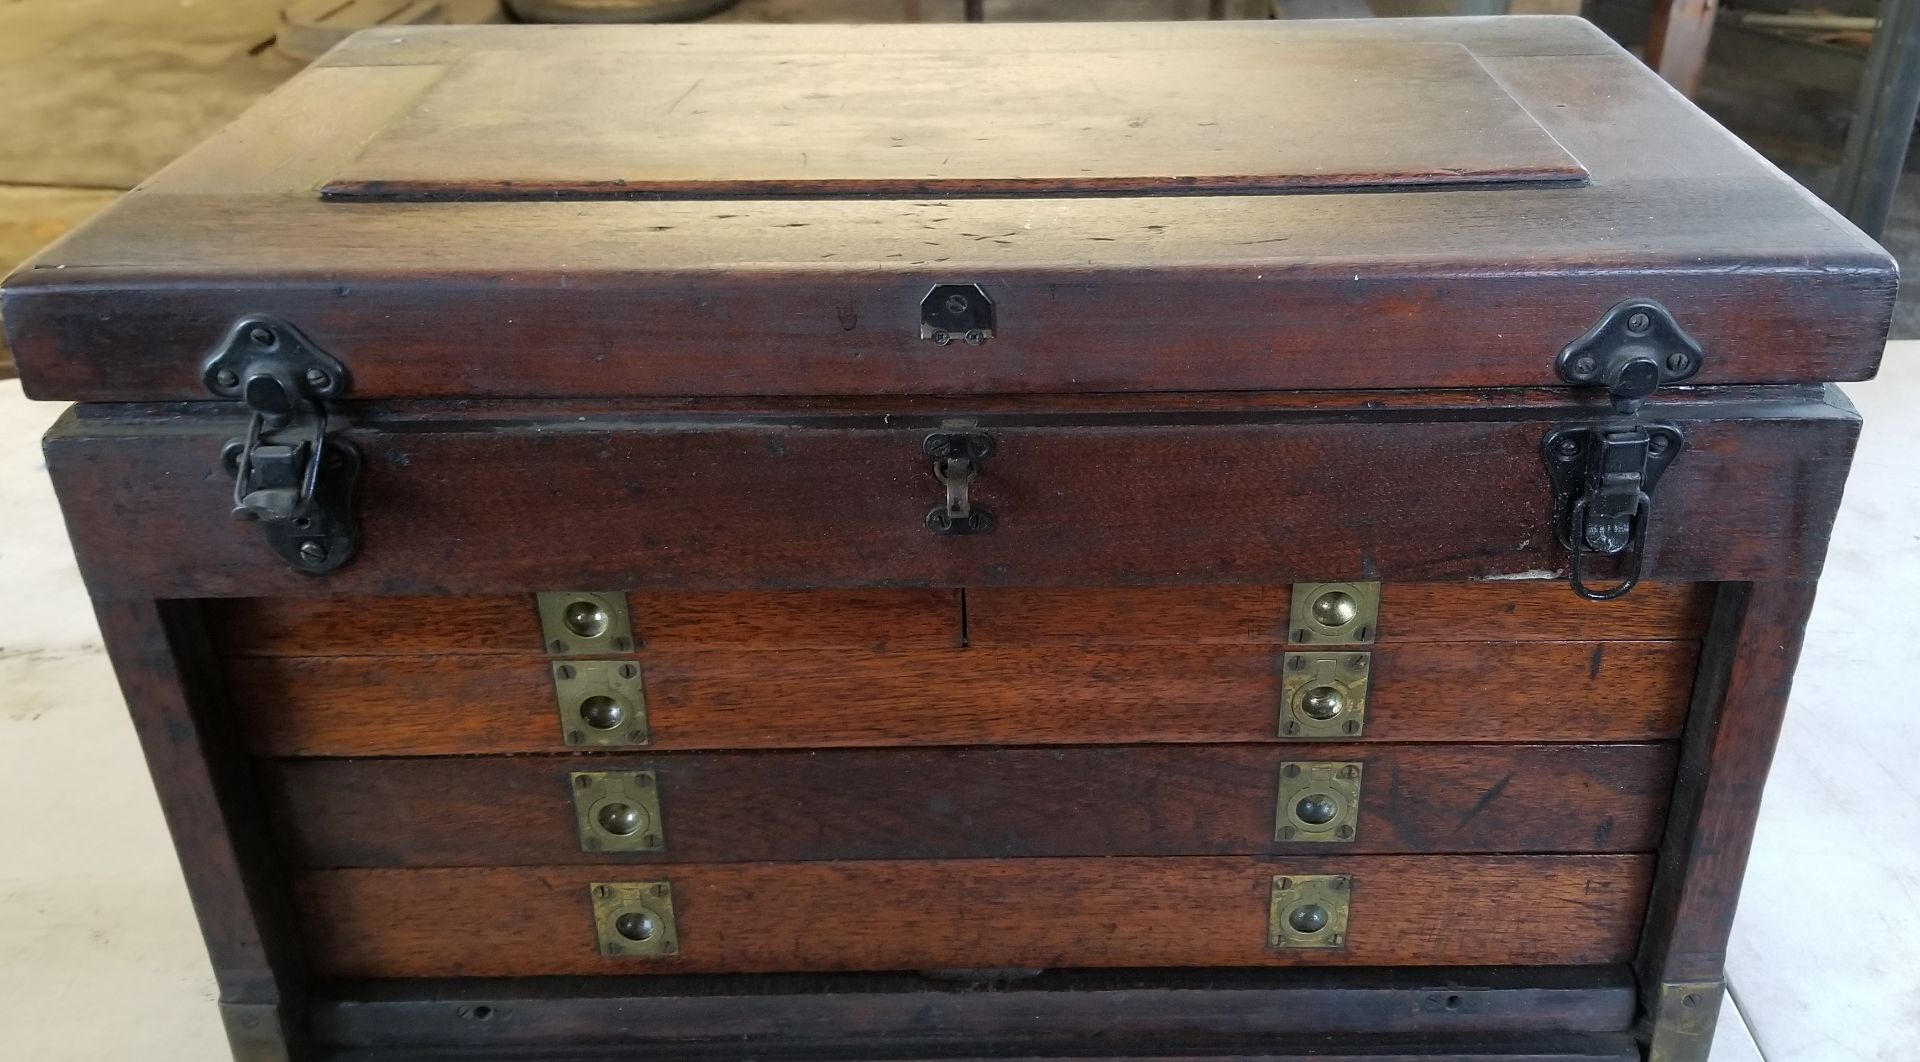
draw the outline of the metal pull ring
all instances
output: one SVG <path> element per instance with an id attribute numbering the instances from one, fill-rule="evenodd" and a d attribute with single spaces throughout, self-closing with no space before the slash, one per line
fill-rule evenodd
<path id="1" fill-rule="evenodd" d="M 1622 552 L 1631 555 L 1631 565 L 1628 573 L 1618 585 L 1601 590 L 1591 589 L 1583 573 L 1583 557 L 1595 551 L 1588 548 L 1585 521 L 1588 498 L 1582 497 L 1575 503 L 1572 515 L 1574 532 L 1568 542 L 1570 562 L 1569 580 L 1573 590 L 1582 598 L 1592 601 L 1606 601 L 1619 598 L 1631 591 L 1640 580 L 1644 564 L 1646 535 L 1645 526 L 1650 508 L 1650 498 L 1643 492 L 1638 495 L 1630 532 Z"/>

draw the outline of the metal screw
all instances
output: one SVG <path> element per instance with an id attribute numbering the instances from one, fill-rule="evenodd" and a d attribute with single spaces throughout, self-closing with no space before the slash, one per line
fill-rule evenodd
<path id="1" fill-rule="evenodd" d="M 1351 839 L 1354 835 L 1354 829 L 1350 826 L 1344 825 L 1338 828 L 1337 832 L 1341 839 Z"/>
<path id="2" fill-rule="evenodd" d="M 964 335 L 964 339 L 966 343 L 972 346 L 981 346 L 985 341 L 985 335 L 982 329 L 970 329 Z"/>
<path id="3" fill-rule="evenodd" d="M 1668 369 L 1675 372 L 1683 371 L 1688 366 L 1690 359 L 1685 353 L 1673 353 L 1668 356 L 1666 363 Z"/>
<path id="4" fill-rule="evenodd" d="M 331 377 L 323 370 L 317 368 L 307 369 L 304 375 L 305 382 L 315 389 L 324 390 L 331 385 Z"/>
<path id="5" fill-rule="evenodd" d="M 276 336 L 269 328 L 257 326 L 249 330 L 248 337 L 250 341 L 259 346 L 270 347 L 276 343 Z"/>
<path id="6" fill-rule="evenodd" d="M 1651 318 L 1645 311 L 1632 313 L 1629 317 L 1627 324 L 1629 331 L 1639 334 L 1644 333 L 1650 328 Z"/>
<path id="7" fill-rule="evenodd" d="M 969 306 L 969 302 L 964 296 L 956 294 L 948 297 L 945 303 L 946 310 L 951 313 L 957 314 L 965 312 Z"/>
<path id="8" fill-rule="evenodd" d="M 1368 666 L 1368 658 L 1363 654 L 1355 654 L 1350 659 L 1349 663 L 1351 668 L 1356 671 L 1364 671 Z"/>
<path id="9" fill-rule="evenodd" d="M 236 373 L 229 369 L 221 369 L 216 372 L 215 382 L 218 387 L 224 390 L 229 390 L 237 387 L 239 381 Z"/>
<path id="10" fill-rule="evenodd" d="M 1564 458 L 1571 458 L 1577 456 L 1581 449 L 1579 443 L 1571 438 L 1564 438 L 1557 445 L 1557 452 Z"/>
<path id="11" fill-rule="evenodd" d="M 324 544 L 314 541 L 309 541 L 302 544 L 299 548 L 298 553 L 303 562 L 316 565 L 325 562 L 328 556 L 328 552 Z"/>
<path id="12" fill-rule="evenodd" d="M 1667 437 L 1663 435 L 1653 435 L 1649 441 L 1649 451 L 1656 454 L 1663 453 L 1669 448 L 1670 443 Z"/>
<path id="13" fill-rule="evenodd" d="M 952 338 L 950 334 L 943 330 L 936 330 L 931 337 L 932 341 L 937 345 L 946 345 L 950 343 Z"/>
<path id="14" fill-rule="evenodd" d="M 1301 773 L 1301 769 L 1298 764 L 1293 764 L 1289 763 L 1283 769 L 1283 773 L 1288 777 L 1296 777 Z"/>
<path id="15" fill-rule="evenodd" d="M 1591 375 L 1596 370 L 1597 365 L 1594 359 L 1590 357 L 1582 357 L 1577 359 L 1574 366 L 1576 373 L 1583 376 Z"/>

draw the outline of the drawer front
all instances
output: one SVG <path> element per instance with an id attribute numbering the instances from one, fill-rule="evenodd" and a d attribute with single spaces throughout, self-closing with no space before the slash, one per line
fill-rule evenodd
<path id="1" fill-rule="evenodd" d="M 427 412 L 357 411 L 339 435 L 363 455 L 356 505 L 361 544 L 352 562 L 317 579 L 294 571 L 267 547 L 257 527 L 237 525 L 221 447 L 246 427 L 230 414 L 183 412 L 159 425 L 150 414 L 92 410 L 66 418 L 48 437 L 48 461 L 93 592 L 173 597 L 512 592 L 530 587 L 673 588 L 959 587 L 1286 583 L 1302 579 L 1447 580 L 1561 571 L 1567 563 L 1552 526 L 1552 494 L 1541 450 L 1549 430 L 1607 418 L 1592 405 L 1540 394 L 1510 404 L 1299 394 L 1234 412 L 978 413 L 969 411 L 740 414 L 587 411 L 567 417 L 541 407 L 485 407 Z M 1648 520 L 1647 577 L 1696 580 L 1814 577 L 1859 426 L 1851 409 L 1797 391 L 1791 399 L 1662 403 L 1659 415 L 1685 431 L 1685 448 L 1666 470 Z M 969 490 L 969 505 L 994 514 L 990 533 L 939 535 L 927 525 L 946 495 L 921 447 L 929 433 L 957 419 L 994 441 Z"/>
<path id="2" fill-rule="evenodd" d="M 637 878 L 607 867 L 318 870 L 297 874 L 294 889 L 307 926 L 310 952 L 323 976 L 354 978 L 1087 967 L 1354 965 L 1563 965 L 1620 962 L 1632 956 L 1653 865 L 1650 854 L 1510 857 L 1404 856 L 909 861 L 656 866 Z M 672 955 L 601 954 L 593 889 L 598 884 L 668 886 Z M 1289 947 L 1270 944 L 1276 882 L 1340 877 L 1351 896 L 1343 915 L 1347 933 L 1338 947 Z"/>
<path id="3" fill-rule="evenodd" d="M 1361 853 L 1634 852 L 1652 850 L 1659 838 L 1675 765 L 1672 745 L 1341 745 L 1292 750 L 1237 746 L 855 751 L 630 756 L 395 759 L 269 761 L 264 778 L 291 861 L 309 867 L 441 866 L 1254 854 L 1278 851 Z M 1283 834 L 1306 799 L 1329 801 L 1327 827 Z"/>
<path id="4" fill-rule="evenodd" d="M 628 650 L 602 655 L 633 666 L 647 722 L 646 748 L 665 750 L 1255 742 L 1288 742 L 1289 667 L 1324 650 L 1367 677 L 1363 713 L 1344 736 L 1364 742 L 1662 741 L 1678 737 L 1690 693 L 1704 611 L 1703 586 L 1652 583 L 1629 602 L 1586 603 L 1552 582 L 1384 585 L 1371 643 L 1341 646 L 1289 645 L 1290 587 L 1173 588 L 1079 591 L 1021 589 L 614 595 L 632 617 Z M 312 602 L 268 599 L 213 603 L 210 612 L 248 738 L 257 753 L 275 757 L 470 755 L 575 751 L 533 595 L 492 598 L 343 598 Z"/>

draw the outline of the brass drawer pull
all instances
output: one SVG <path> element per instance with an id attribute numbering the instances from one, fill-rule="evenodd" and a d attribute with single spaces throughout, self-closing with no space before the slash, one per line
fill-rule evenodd
<path id="1" fill-rule="evenodd" d="M 650 737 L 643 678 L 639 663 L 631 661 L 554 661 L 551 665 L 564 741 L 568 745 L 619 746 L 649 743 Z"/>
<path id="2" fill-rule="evenodd" d="M 633 772 L 573 772 L 569 778 L 578 834 L 582 851 L 631 852 L 653 852 L 665 849 L 664 830 L 656 774 L 651 771 Z"/>
<path id="3" fill-rule="evenodd" d="M 1332 583 L 1298 583 L 1293 586 L 1288 639 L 1297 645 L 1356 645 L 1373 643 L 1377 632 L 1380 586 L 1378 582 L 1336 582 Z"/>
<path id="4" fill-rule="evenodd" d="M 1296 739 L 1334 739 L 1360 736 L 1364 730 L 1371 655 L 1364 652 L 1291 652 L 1284 654 L 1282 669 L 1282 703 L 1279 736 Z"/>
<path id="5" fill-rule="evenodd" d="M 679 949 L 670 882 L 593 883 L 590 888 L 600 954 L 611 957 L 661 958 L 677 954 Z"/>
<path id="6" fill-rule="evenodd" d="M 1286 762 L 1280 766 L 1276 815 L 1275 840 L 1297 842 L 1350 842 L 1357 834 L 1363 764 L 1356 762 Z"/>
<path id="7" fill-rule="evenodd" d="M 545 648 L 551 656 L 572 656 L 632 652 L 635 645 L 625 594 L 575 591 L 571 592 L 544 592 L 536 595 Z"/>
<path id="8" fill-rule="evenodd" d="M 1316 876 L 1274 876 L 1270 896 L 1268 946 L 1275 949 L 1344 949 L 1348 940 L 1352 881 L 1347 875 L 1320 875 Z"/>

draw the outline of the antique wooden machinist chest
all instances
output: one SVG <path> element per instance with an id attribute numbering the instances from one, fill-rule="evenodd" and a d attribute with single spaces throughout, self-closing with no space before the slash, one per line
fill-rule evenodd
<path id="1" fill-rule="evenodd" d="M 47 437 L 47 459 L 202 920 L 239 1059 L 1298 1059 L 1696 1062 L 1706 1056 L 1753 818 L 1859 423 L 1832 383 L 1873 374 L 1897 284 L 1888 256 L 1579 20 L 1541 19 L 1156 25 L 400 30 L 360 35 L 7 281 L 4 319 L 31 395 L 77 403 Z"/>

